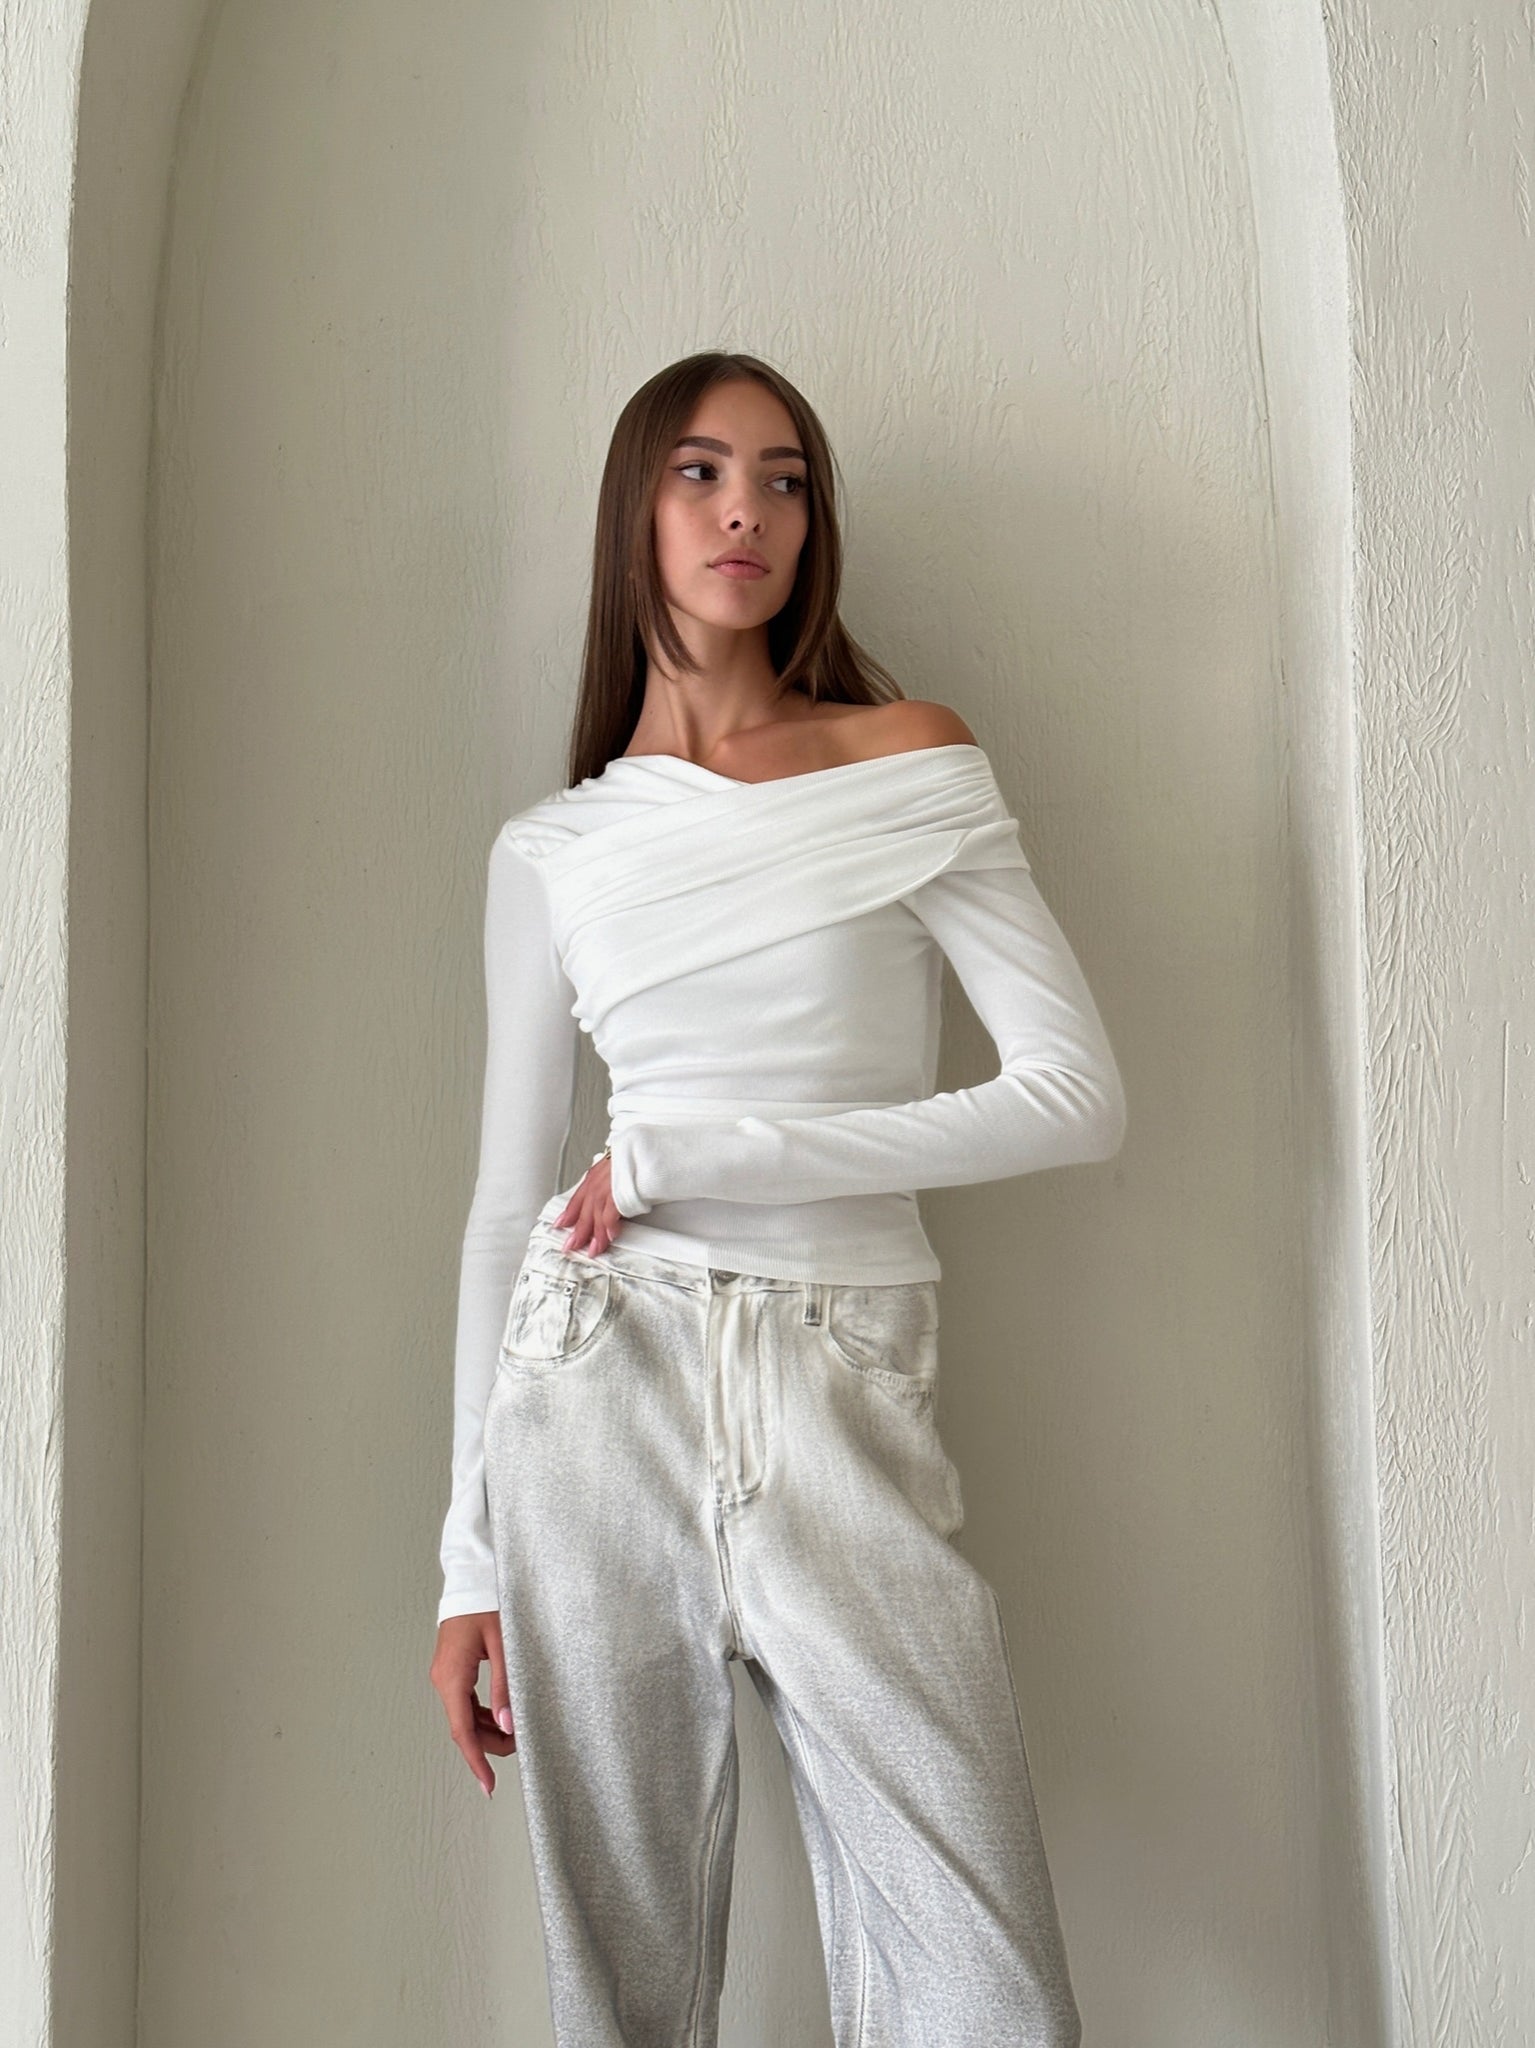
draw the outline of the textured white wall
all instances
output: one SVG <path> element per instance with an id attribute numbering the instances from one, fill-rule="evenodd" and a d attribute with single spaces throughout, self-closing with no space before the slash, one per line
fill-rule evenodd
<path id="1" fill-rule="evenodd" d="M 1219 23 L 1184 6 L 969 7 L 962 22 L 882 6 L 733 17 L 676 1 L 589 13 L 230 5 L 190 100 L 175 183 L 155 440 L 143 2026 L 154 2042 L 545 2037 L 540 1951 L 513 1771 L 488 1811 L 448 1744 L 424 1676 L 447 1441 L 451 1310 L 478 1103 L 480 886 L 497 819 L 554 783 L 569 710 L 597 474 L 617 404 L 663 360 L 719 339 L 771 354 L 822 404 L 850 485 L 848 613 L 913 692 L 957 703 L 985 739 L 1122 1052 L 1136 1128 L 1114 1168 L 928 1197 L 948 1317 L 943 1426 L 967 1485 L 966 1549 L 1001 1591 L 1068 1941 L 1096 2041 L 1312 2043 L 1328 2004 L 1307 1516 L 1307 1372 L 1292 1091 L 1286 804 L 1273 510 L 1247 162 Z M 781 1767 L 750 1704 L 728 2013 L 733 2044 L 824 2040 L 811 1900 Z M 956 997 L 946 1080 L 994 1070 L 992 1052 Z"/>
<path id="2" fill-rule="evenodd" d="M 0 2040 L 26 2048 L 45 2039 L 49 2022 L 54 1840 L 53 1750 L 59 1668 L 60 1411 L 64 1370 L 70 661 L 67 521 L 65 472 L 67 255 L 74 144 L 72 95 L 86 6 L 60 3 L 36 13 L 0 10 L 0 451 L 0 872 L 5 882 L 0 927 L 0 1515 Z"/>
<path id="3" fill-rule="evenodd" d="M 1535 104 L 1535 28 L 1528 10 L 1399 0 L 1329 9 L 1353 259 L 1360 718 L 1373 1176 L 1371 1246 L 1400 1952 L 1398 1994 L 1404 2042 L 1486 2048 L 1535 2038 L 1535 1784 L 1529 1756 L 1535 1665 L 1529 1606 L 1535 1579 L 1535 1409 L 1529 1368 L 1535 1131 L 1531 1068 L 1535 753 L 1530 692 L 1532 504 L 1530 110 Z"/>

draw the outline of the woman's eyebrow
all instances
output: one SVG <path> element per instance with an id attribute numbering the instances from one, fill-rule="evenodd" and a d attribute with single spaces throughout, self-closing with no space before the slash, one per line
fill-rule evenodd
<path id="1" fill-rule="evenodd" d="M 674 450 L 689 446 L 698 446 L 727 455 L 734 453 L 729 443 L 712 437 L 698 436 L 686 436 L 674 444 Z M 763 447 L 759 452 L 759 459 L 794 458 L 802 461 L 806 460 L 802 450 L 794 446 Z"/>

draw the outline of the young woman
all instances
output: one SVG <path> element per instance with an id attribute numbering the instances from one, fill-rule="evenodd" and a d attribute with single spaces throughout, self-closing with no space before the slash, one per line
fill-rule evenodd
<path id="1" fill-rule="evenodd" d="M 935 1428 L 939 1265 L 920 1222 L 915 1191 L 1111 1157 L 1127 1116 L 1114 1056 L 1076 960 L 1039 894 L 985 752 L 953 710 L 909 699 L 841 626 L 832 457 L 816 414 L 784 377 L 754 357 L 707 352 L 673 364 L 634 393 L 618 420 L 601 484 L 588 632 L 565 786 L 508 820 L 490 851 L 486 924 L 488 1038 L 479 1170 L 463 1248 L 453 1456 L 434 1682 L 467 1765 L 491 1792 L 490 1755 L 518 1754 L 560 2048 L 714 2048 L 726 1945 L 738 1788 L 730 1659 L 741 1659 L 782 1737 L 813 1874 L 838 2048 L 1076 2048 L 1080 2034 L 995 1592 L 950 1543 L 963 1515 L 959 1479 Z M 1002 1071 L 981 1086 L 933 1094 L 945 956 L 997 1044 Z M 610 1069 L 609 1142 L 574 1184 L 560 1183 L 581 1030 Z M 482 1661 L 491 1667 L 491 1709 L 475 1693 Z"/>

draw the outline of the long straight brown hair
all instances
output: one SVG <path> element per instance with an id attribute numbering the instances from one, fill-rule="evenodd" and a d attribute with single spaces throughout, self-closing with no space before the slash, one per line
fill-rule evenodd
<path id="1" fill-rule="evenodd" d="M 753 377 L 780 398 L 793 420 L 807 463 L 808 526 L 791 594 L 767 626 L 770 658 L 784 690 L 799 686 L 815 700 L 873 704 L 905 698 L 895 678 L 848 634 L 837 613 L 843 552 L 836 513 L 833 453 L 814 409 L 782 373 L 753 355 L 709 350 L 680 359 L 652 377 L 631 395 L 615 424 L 600 485 L 594 537 L 591 595 L 578 696 L 568 745 L 567 774 L 570 786 L 598 773 L 628 745 L 643 705 L 649 646 L 680 670 L 698 671 L 676 631 L 665 596 L 654 544 L 653 507 L 667 459 L 705 391 L 720 382 Z"/>

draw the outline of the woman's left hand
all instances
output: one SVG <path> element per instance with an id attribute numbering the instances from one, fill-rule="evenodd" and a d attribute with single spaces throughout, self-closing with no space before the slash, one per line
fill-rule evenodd
<path id="1" fill-rule="evenodd" d="M 586 1172 L 565 1207 L 554 1220 L 554 1226 L 561 1229 L 572 1227 L 572 1233 L 563 1246 L 566 1252 L 578 1251 L 599 1257 L 613 1243 L 624 1220 L 613 1199 L 611 1188 L 611 1159 L 605 1151 Z"/>

